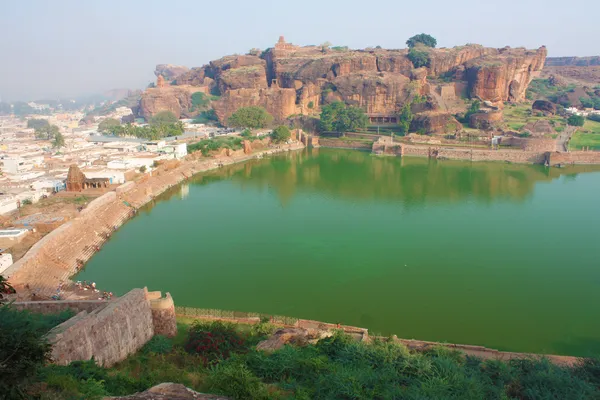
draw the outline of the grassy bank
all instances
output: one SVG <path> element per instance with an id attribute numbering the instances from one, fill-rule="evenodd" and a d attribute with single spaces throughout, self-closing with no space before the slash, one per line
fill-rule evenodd
<path id="1" fill-rule="evenodd" d="M 580 150 L 589 147 L 590 150 L 600 150 L 600 122 L 590 121 L 592 120 L 586 120 L 584 126 L 579 129 L 572 137 L 569 143 L 569 148 L 572 150 Z"/>
<path id="2" fill-rule="evenodd" d="M 340 333 L 312 344 L 288 345 L 270 354 L 256 349 L 256 344 L 276 328 L 266 322 L 254 326 L 213 323 L 190 325 L 188 321 L 179 321 L 179 334 L 174 340 L 156 336 L 137 354 L 110 369 L 99 368 L 91 362 L 78 362 L 66 367 L 48 366 L 39 371 L 37 388 L 44 387 L 43 391 L 33 392 L 39 399 L 92 399 L 107 395 L 124 395 L 143 390 L 162 382 L 177 382 L 201 392 L 226 395 L 233 399 L 583 399 L 600 397 L 600 361 L 583 362 L 574 368 L 556 366 L 546 360 L 484 361 L 474 358 L 465 358 L 459 353 L 440 347 L 426 352 L 414 352 L 399 344 L 386 340 L 369 343 L 357 342 Z"/>

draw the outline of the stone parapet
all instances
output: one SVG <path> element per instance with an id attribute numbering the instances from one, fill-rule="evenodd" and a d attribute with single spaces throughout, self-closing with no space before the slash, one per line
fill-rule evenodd
<path id="1" fill-rule="evenodd" d="M 149 295 L 150 306 L 152 314 L 155 335 L 163 335 L 169 337 L 175 337 L 177 334 L 177 326 L 174 302 L 169 292 L 163 297 L 161 296 L 161 292 L 150 292 Z"/>

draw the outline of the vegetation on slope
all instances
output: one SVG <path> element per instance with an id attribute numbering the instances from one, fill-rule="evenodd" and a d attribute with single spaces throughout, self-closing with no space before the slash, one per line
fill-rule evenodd
<path id="1" fill-rule="evenodd" d="M 39 399 L 98 399 L 108 395 L 125 395 L 144 390 L 162 382 L 181 383 L 198 391 L 225 395 L 233 399 L 553 399 L 578 399 L 597 398 L 600 394 L 600 360 L 587 360 L 572 368 L 553 365 L 547 360 L 484 361 L 441 347 L 422 352 L 411 351 L 392 340 L 375 340 L 370 343 L 358 342 L 341 333 L 319 340 L 316 344 L 300 343 L 285 346 L 278 351 L 267 353 L 257 350 L 255 346 L 275 329 L 266 319 L 257 325 L 234 325 L 221 322 L 179 323 L 179 335 L 172 340 L 157 335 L 138 353 L 109 369 L 99 367 L 92 361 L 72 363 L 68 366 L 44 365 L 47 348 L 36 325 L 20 323 L 30 318 L 24 313 L 8 311 L 13 317 L 0 319 L 3 335 L 2 352 L 34 333 L 31 345 L 35 348 L 41 346 L 41 356 L 30 359 L 29 369 L 16 369 L 0 375 L 0 384 L 5 391 L 17 376 L 25 395 Z M 17 360 L 28 353 L 18 353 Z"/>

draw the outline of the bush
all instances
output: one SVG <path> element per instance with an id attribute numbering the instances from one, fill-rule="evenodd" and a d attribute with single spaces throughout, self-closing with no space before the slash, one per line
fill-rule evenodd
<path id="1" fill-rule="evenodd" d="M 269 393 L 268 388 L 260 379 L 256 377 L 248 367 L 241 362 L 236 360 L 229 362 L 223 363 L 214 367 L 209 374 L 206 383 L 209 391 L 227 396 L 239 400 L 265 400 L 274 398 Z"/>
<path id="2" fill-rule="evenodd" d="M 273 130 L 271 134 L 271 139 L 272 139 L 274 143 L 280 143 L 285 142 L 290 139 L 291 135 L 291 133 L 288 127 L 284 126 L 280 126 Z"/>
<path id="3" fill-rule="evenodd" d="M 147 169 L 148 168 L 144 165 L 140 167 L 139 170 L 141 173 L 145 173 Z"/>
<path id="4" fill-rule="evenodd" d="M 241 107 L 230 116 L 228 120 L 228 124 L 233 127 L 237 127 L 255 129 L 266 128 L 273 120 L 273 116 L 267 112 L 264 108 L 256 106 L 251 106 L 247 107 Z"/>
<path id="5" fill-rule="evenodd" d="M 150 124 L 153 125 L 170 124 L 174 124 L 178 122 L 178 118 L 177 117 L 173 112 L 164 110 L 166 111 L 161 111 L 152 117 L 150 119 Z"/>
<path id="6" fill-rule="evenodd" d="M 570 115 L 567 120 L 568 125 L 581 127 L 582 126 L 585 124 L 585 119 L 583 116 L 577 115 Z"/>
<path id="7" fill-rule="evenodd" d="M 197 354 L 202 358 L 204 365 L 212 365 L 230 357 L 234 353 L 245 351 L 245 341 L 236 329 L 234 324 L 219 321 L 209 322 L 197 322 L 190 328 L 185 346 L 185 350 L 189 353 L 193 354 Z"/>
<path id="8" fill-rule="evenodd" d="M 156 335 L 149 341 L 148 341 L 142 349 L 142 353 L 147 354 L 151 353 L 158 354 L 165 354 L 170 353 L 173 349 L 173 343 L 171 339 L 166 337 L 162 335 Z"/>
<path id="9" fill-rule="evenodd" d="M 600 114 L 589 114 L 587 118 L 592 121 L 599 122 L 600 122 Z"/>
<path id="10" fill-rule="evenodd" d="M 414 36 L 408 39 L 406 43 L 409 48 L 413 48 L 419 44 L 423 45 L 428 47 L 435 48 L 437 44 L 437 40 L 435 38 L 428 34 L 423 33 Z"/>
<path id="11" fill-rule="evenodd" d="M 412 65 L 416 68 L 425 67 L 429 65 L 430 59 L 428 52 L 423 50 L 419 50 L 415 48 L 410 48 L 408 55 L 409 60 L 414 64 Z"/>
<path id="12" fill-rule="evenodd" d="M 314 107 L 314 102 L 312 101 L 310 101 L 307 106 L 308 106 L 309 109 L 313 109 Z"/>
<path id="13" fill-rule="evenodd" d="M 272 323 L 271 325 L 269 318 L 261 318 L 260 322 L 258 324 L 252 325 L 251 330 L 251 334 L 255 336 L 262 337 L 271 335 L 275 330 L 276 328 Z"/>

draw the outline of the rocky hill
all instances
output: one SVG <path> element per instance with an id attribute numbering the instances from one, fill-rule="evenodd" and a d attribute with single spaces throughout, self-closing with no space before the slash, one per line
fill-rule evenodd
<path id="1" fill-rule="evenodd" d="M 600 66 L 600 56 L 593 56 L 589 57 L 548 57 L 546 65 L 550 67 L 563 66 Z"/>
<path id="2" fill-rule="evenodd" d="M 349 50 L 345 48 L 311 46 L 301 47 L 286 43 L 282 36 L 274 47 L 260 53 L 227 56 L 178 75 L 172 84 L 163 84 L 160 88 L 148 89 L 141 98 L 140 115 L 147 118 L 164 109 L 168 109 L 179 115 L 190 115 L 190 95 L 198 91 L 221 96 L 212 105 L 220 121 L 225 124 L 228 117 L 240 107 L 253 105 L 265 107 L 279 122 L 293 115 L 317 114 L 321 105 L 337 100 L 362 107 L 370 116 L 395 115 L 406 102 L 418 99 L 425 117 L 457 111 L 456 106 L 465 105 L 461 97 L 477 98 L 500 107 L 507 101 L 522 101 L 530 81 L 538 75 L 544 66 L 547 53 L 545 46 L 535 50 L 505 48 L 499 49 L 473 45 L 437 49 L 425 48 L 429 59 L 426 67 L 415 68 L 408 56 L 408 50 L 391 50 L 381 49 Z"/>

